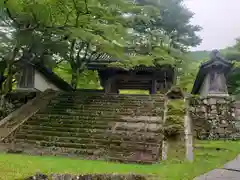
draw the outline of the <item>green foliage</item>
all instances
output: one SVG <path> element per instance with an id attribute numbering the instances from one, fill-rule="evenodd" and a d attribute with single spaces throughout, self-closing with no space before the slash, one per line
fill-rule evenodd
<path id="1" fill-rule="evenodd" d="M 86 70 L 81 73 L 77 86 L 78 88 L 87 89 L 99 89 L 101 88 L 98 75 L 97 72 L 88 70 Z M 71 77 L 72 71 L 70 66 L 69 63 L 62 63 L 59 65 L 54 69 L 55 73 L 65 80 L 69 83 L 71 82 Z"/>
<path id="2" fill-rule="evenodd" d="M 171 46 L 177 49 L 185 50 L 192 46 L 196 46 L 196 45 L 200 44 L 201 40 L 196 34 L 196 32 L 200 31 L 202 29 L 198 26 L 194 26 L 190 24 L 190 19 L 193 17 L 193 13 L 183 5 L 183 0 L 163 0 L 159 1 L 149 0 L 138 0 L 139 3 L 145 5 L 152 5 L 158 8 L 160 12 L 160 15 L 155 15 L 153 18 L 152 24 L 149 28 L 155 30 L 159 29 L 163 30 L 164 34 L 168 35 L 171 40 Z M 141 31 L 145 30 L 141 27 Z"/>
<path id="3" fill-rule="evenodd" d="M 209 58 L 210 51 L 193 51 L 188 53 L 190 59 L 198 61 L 201 60 L 205 60 Z"/>
<path id="4" fill-rule="evenodd" d="M 116 66 L 128 69 L 138 65 L 151 66 L 169 64 L 167 65 L 178 66 L 184 59 L 182 53 L 184 49 L 188 49 L 188 47 L 196 45 L 200 43 L 200 39 L 194 34 L 201 29 L 197 26 L 193 26 L 189 24 L 189 21 L 192 17 L 192 13 L 187 9 L 183 6 L 182 1 L 175 1 L 173 0 L 169 1 L 138 0 L 137 3 L 141 6 L 155 7 L 156 12 L 149 14 L 149 20 L 140 19 L 136 16 L 130 16 L 131 23 L 132 29 L 132 42 L 130 42 L 134 48 L 135 57 L 125 58 L 123 61 L 111 64 L 111 66 Z M 172 32 L 176 32 L 175 34 Z"/>
<path id="5" fill-rule="evenodd" d="M 191 93 L 193 86 L 195 80 L 201 63 L 200 61 L 195 61 L 186 57 L 185 61 L 183 61 L 180 68 L 179 67 L 178 78 L 178 85 L 185 91 L 189 93 Z"/>
<path id="6" fill-rule="evenodd" d="M 110 64 L 110 67 L 120 67 L 124 69 L 129 69 L 133 68 L 137 66 L 144 66 L 149 67 L 165 65 L 176 66 L 178 62 L 178 57 L 174 55 L 173 51 L 169 50 L 165 48 L 157 47 L 156 47 L 152 49 L 147 53 L 145 54 L 138 54 L 130 56 L 125 56 L 125 58 L 126 59 L 115 62 L 114 62 Z"/>
<path id="7" fill-rule="evenodd" d="M 240 42 L 238 39 L 233 47 L 226 48 L 224 51 L 226 59 L 227 59 L 232 62 L 234 66 L 231 72 L 228 77 L 228 81 L 227 79 L 229 93 L 233 94 L 234 95 L 238 95 L 240 92 L 240 80 L 239 82 L 240 74 Z"/>
<path id="8" fill-rule="evenodd" d="M 143 90 L 120 90 L 120 94 L 140 94 L 143 95 L 141 94 L 148 95 L 149 95 L 149 91 Z"/>

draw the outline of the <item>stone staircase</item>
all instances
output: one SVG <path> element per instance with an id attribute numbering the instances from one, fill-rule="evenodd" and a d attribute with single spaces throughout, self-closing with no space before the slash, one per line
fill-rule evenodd
<path id="1" fill-rule="evenodd" d="M 47 107 L 42 109 L 28 120 L 14 132 L 5 141 L 12 151 L 22 152 L 30 154 L 77 156 L 86 159 L 99 159 L 124 162 L 151 163 L 157 163 L 161 157 L 161 143 L 163 138 L 162 131 L 164 108 L 164 97 L 159 95 L 152 96 L 142 95 L 118 95 L 110 94 L 106 95 L 102 92 L 86 91 L 78 91 L 70 93 L 64 92 L 60 93 L 54 98 L 50 102 Z"/>

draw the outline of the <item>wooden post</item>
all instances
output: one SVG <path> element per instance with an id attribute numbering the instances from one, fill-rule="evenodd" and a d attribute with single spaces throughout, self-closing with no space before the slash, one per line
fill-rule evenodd
<path id="1" fill-rule="evenodd" d="M 153 79 L 152 82 L 151 91 L 150 89 L 150 94 L 156 94 L 157 92 L 157 83 L 155 79 Z"/>
<path id="2" fill-rule="evenodd" d="M 113 77 L 111 81 L 111 93 L 119 94 L 119 91 L 117 83 L 117 78 L 115 77 Z"/>
<path id="3" fill-rule="evenodd" d="M 186 112 L 184 121 L 185 133 L 185 144 L 186 154 L 186 158 L 188 161 L 192 161 L 194 160 L 193 147 L 193 141 L 192 124 L 191 119 L 189 113 L 189 102 L 187 98 L 185 96 L 184 103 L 185 101 Z"/>
<path id="4" fill-rule="evenodd" d="M 168 144 L 167 140 L 165 136 L 165 132 L 164 131 L 162 146 L 162 158 L 163 162 L 165 160 L 167 160 Z M 169 97 L 165 96 L 164 110 L 163 125 L 164 126 L 166 122 L 167 118 L 168 106 L 168 98 Z"/>
<path id="5" fill-rule="evenodd" d="M 111 93 L 112 87 L 112 79 L 110 78 L 108 79 L 107 79 L 104 86 L 106 87 L 104 87 L 105 93 Z"/>

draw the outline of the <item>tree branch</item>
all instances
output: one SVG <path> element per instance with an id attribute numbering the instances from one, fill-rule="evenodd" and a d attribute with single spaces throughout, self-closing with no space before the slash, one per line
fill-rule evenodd
<path id="1" fill-rule="evenodd" d="M 87 0 L 85 0 L 85 4 L 86 14 L 89 14 L 90 13 L 88 7 Z"/>
<path id="2" fill-rule="evenodd" d="M 8 7 L 6 7 L 6 10 L 7 14 L 11 20 L 15 23 L 18 28 L 20 27 L 20 23 L 14 18 L 10 11 Z M 4 3 L 6 6 L 5 2 Z"/>
<path id="3" fill-rule="evenodd" d="M 75 39 L 71 42 L 70 53 L 69 57 L 71 66 L 73 65 L 74 61 L 74 48 L 76 43 L 76 39 Z"/>
<path id="4" fill-rule="evenodd" d="M 75 0 L 72 0 L 73 2 L 76 13 L 75 27 L 78 27 L 79 26 L 79 22 L 80 12 L 78 9 L 77 4 Z"/>
<path id="5" fill-rule="evenodd" d="M 67 24 L 69 20 L 69 18 L 71 14 L 73 11 L 72 9 L 67 15 L 64 25 L 64 26 L 67 25 Z"/>
<path id="6" fill-rule="evenodd" d="M 77 59 L 77 65 L 79 65 L 80 61 L 79 63 L 80 58 L 80 54 L 83 49 L 85 45 L 85 44 L 86 43 L 82 42 L 77 54 L 76 61 Z"/>
<path id="7" fill-rule="evenodd" d="M 56 65 L 58 65 L 64 61 L 66 60 L 64 59 L 62 59 L 58 61 L 57 60 Z"/>
<path id="8" fill-rule="evenodd" d="M 86 50 L 85 48 L 85 53 L 83 58 L 86 59 L 89 48 L 90 47 L 90 43 L 87 43 Z"/>

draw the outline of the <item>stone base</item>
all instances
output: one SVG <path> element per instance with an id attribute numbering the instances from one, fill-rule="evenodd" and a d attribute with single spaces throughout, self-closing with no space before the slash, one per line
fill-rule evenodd
<path id="1" fill-rule="evenodd" d="M 206 97 L 210 98 L 214 98 L 225 97 L 229 97 L 229 94 L 225 94 L 221 93 L 217 94 L 219 93 L 211 93 L 213 94 L 208 94 L 208 96 Z"/>

